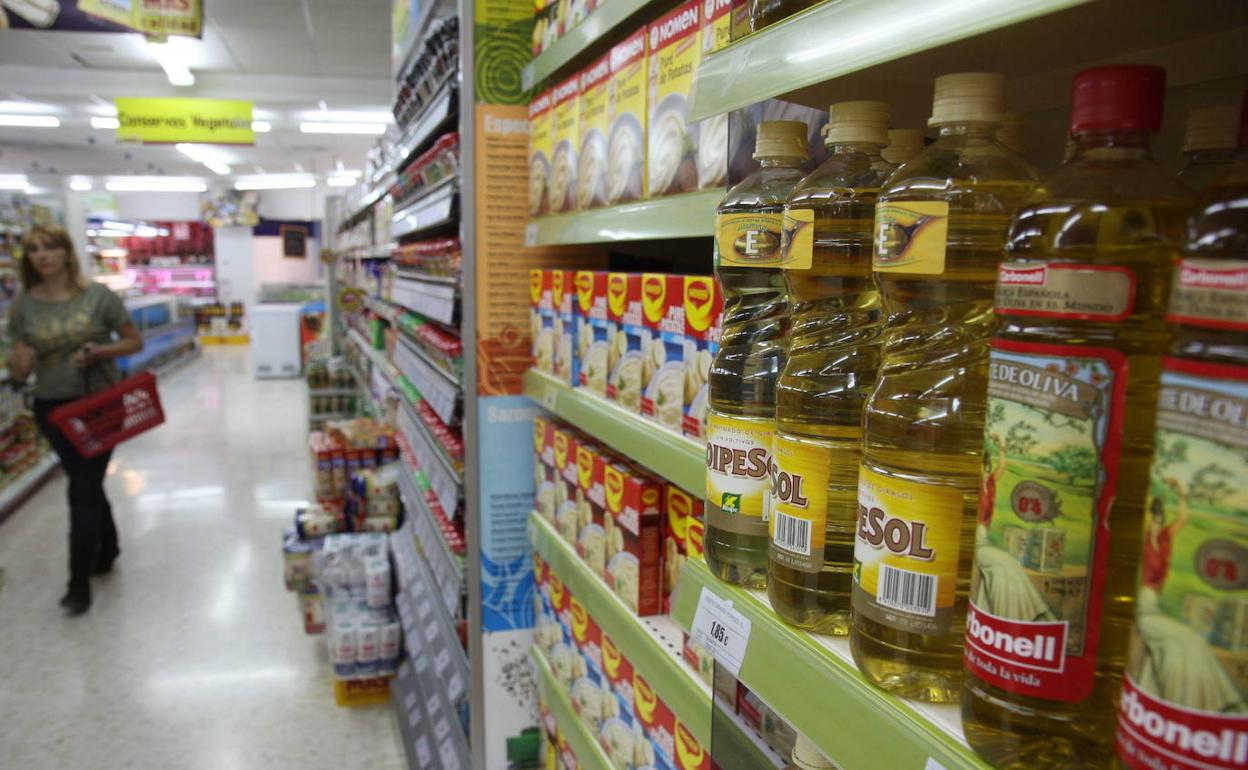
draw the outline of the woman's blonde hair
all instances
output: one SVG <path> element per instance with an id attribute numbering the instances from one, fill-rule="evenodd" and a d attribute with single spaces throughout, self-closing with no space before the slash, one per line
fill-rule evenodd
<path id="1" fill-rule="evenodd" d="M 28 231 L 22 241 L 23 255 L 28 254 L 38 246 L 46 248 L 62 248 L 66 255 L 66 267 L 70 285 L 82 289 L 86 287 L 86 283 L 82 276 L 79 262 L 74 245 L 68 233 L 64 228 L 54 225 L 36 225 Z M 29 291 L 41 282 L 42 278 L 28 258 L 23 258 L 20 263 L 20 280 L 24 291 Z"/>

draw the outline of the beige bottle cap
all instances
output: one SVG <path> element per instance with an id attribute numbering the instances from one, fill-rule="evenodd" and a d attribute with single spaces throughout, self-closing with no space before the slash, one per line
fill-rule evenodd
<path id="1" fill-rule="evenodd" d="M 1239 107 L 1232 105 L 1191 109 L 1187 115 L 1185 136 L 1182 152 L 1210 149 L 1232 149 L 1237 146 L 1239 115 Z"/>
<path id="2" fill-rule="evenodd" d="M 920 129 L 890 129 L 887 133 L 889 143 L 881 153 L 885 160 L 895 165 L 903 163 L 918 155 L 923 149 L 925 145 L 925 132 Z"/>
<path id="3" fill-rule="evenodd" d="M 804 770 L 836 770 L 836 765 L 826 758 L 815 745 L 800 734 L 797 734 L 795 743 L 791 756 L 793 763 Z"/>
<path id="4" fill-rule="evenodd" d="M 765 121 L 759 124 L 756 140 L 756 149 L 753 158 L 809 158 L 808 127 L 803 121 Z"/>
<path id="5" fill-rule="evenodd" d="M 932 116 L 927 123 L 934 126 L 951 123 L 973 122 L 1002 123 L 1005 110 L 1004 87 L 1005 83 L 1003 75 L 995 73 L 976 72 L 943 75 L 936 78 L 935 84 Z"/>
<path id="6" fill-rule="evenodd" d="M 825 130 L 825 142 L 829 144 L 841 142 L 858 142 L 885 145 L 889 141 L 887 128 L 890 115 L 888 106 L 885 102 L 875 101 L 846 101 L 832 104 L 829 109 L 829 122 Z"/>
<path id="7" fill-rule="evenodd" d="M 1024 117 L 1021 113 L 1013 112 L 1006 112 L 1003 116 L 1003 124 L 996 134 L 996 140 L 1014 152 L 1022 154 L 1024 147 Z"/>

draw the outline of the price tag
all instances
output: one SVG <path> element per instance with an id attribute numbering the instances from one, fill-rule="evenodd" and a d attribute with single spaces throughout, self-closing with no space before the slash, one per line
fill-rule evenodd
<path id="1" fill-rule="evenodd" d="M 458 702 L 460 698 L 464 693 L 464 688 L 460 674 L 454 673 L 448 683 L 448 695 L 452 703 Z"/>
<path id="2" fill-rule="evenodd" d="M 409 710 L 408 714 L 409 720 L 409 724 L 414 730 L 420 723 L 422 718 L 421 711 L 417 703 L 417 706 Z"/>
<path id="3" fill-rule="evenodd" d="M 691 630 L 691 639 L 710 651 L 718 663 L 727 667 L 734 676 L 738 676 L 744 659 L 751 630 L 751 622 L 733 607 L 731 600 L 723 599 L 704 587 L 700 596 Z"/>
<path id="4" fill-rule="evenodd" d="M 924 767 L 924 770 L 947 770 L 944 765 L 929 757 Z"/>
<path id="5" fill-rule="evenodd" d="M 425 627 L 424 635 L 427 642 L 431 644 L 437 638 L 439 629 L 436 624 L 431 623 Z"/>
<path id="6" fill-rule="evenodd" d="M 538 229 L 536 223 L 528 223 L 525 228 L 524 243 L 526 247 L 533 247 L 537 245 Z"/>
<path id="7" fill-rule="evenodd" d="M 440 746 L 439 752 L 441 757 L 443 770 L 457 770 L 461 767 L 458 754 L 455 750 L 454 744 L 449 740 L 443 742 Z"/>
<path id="8" fill-rule="evenodd" d="M 444 741 L 447 736 L 449 735 L 451 727 L 449 720 L 444 717 L 439 719 L 435 726 L 435 739 L 440 742 Z"/>
<path id="9" fill-rule="evenodd" d="M 425 598 L 417 610 L 419 618 L 423 621 L 426 620 L 432 611 L 432 606 L 430 598 Z"/>
<path id="10" fill-rule="evenodd" d="M 449 652 L 445 647 L 436 653 L 434 661 L 436 672 L 441 676 L 449 666 L 451 662 L 451 657 Z"/>
<path id="11" fill-rule="evenodd" d="M 433 758 L 431 748 L 430 750 L 428 740 L 425 736 L 421 736 L 416 742 L 415 747 L 419 764 L 423 768 L 429 767 Z"/>

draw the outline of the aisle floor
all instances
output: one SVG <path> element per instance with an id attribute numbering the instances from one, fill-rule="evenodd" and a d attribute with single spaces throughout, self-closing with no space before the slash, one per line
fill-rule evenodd
<path id="1" fill-rule="evenodd" d="M 0 764 L 10 768 L 383 768 L 403 767 L 402 751 L 390 706 L 346 710 L 335 706 L 323 638 L 304 635 L 296 599 L 283 589 L 280 537 L 298 503 L 309 496 L 311 474 L 305 449 L 306 397 L 300 380 L 256 381 L 250 377 L 246 349 L 208 349 L 202 358 L 161 381 L 168 424 L 123 446 L 114 457 L 107 484 L 122 540 L 122 555 L 111 575 L 94 579 L 95 604 L 87 616 L 67 619 L 56 603 L 65 588 L 67 515 L 64 478 L 57 476 L 0 527 L 0 711 Z"/>

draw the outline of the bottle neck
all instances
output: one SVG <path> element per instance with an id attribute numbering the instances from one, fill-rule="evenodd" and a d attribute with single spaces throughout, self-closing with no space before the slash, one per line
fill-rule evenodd
<path id="1" fill-rule="evenodd" d="M 785 156 L 770 156 L 757 158 L 761 168 L 796 168 L 801 166 L 804 159 L 795 157 Z"/>
<path id="2" fill-rule="evenodd" d="M 867 142 L 834 142 L 826 145 L 830 155 L 836 156 L 863 155 L 874 157 L 879 157 L 885 144 Z"/>
<path id="3" fill-rule="evenodd" d="M 1098 130 L 1081 132 L 1074 134 L 1075 151 L 1071 160 L 1077 162 L 1081 160 L 1114 160 L 1119 161 L 1152 159 L 1149 132 L 1141 130 Z"/>
<path id="4" fill-rule="evenodd" d="M 973 121 L 969 122 L 954 122 L 942 124 L 937 127 L 940 138 L 951 137 L 962 137 L 995 140 L 995 135 L 1001 127 L 1001 123 L 986 121 Z"/>

